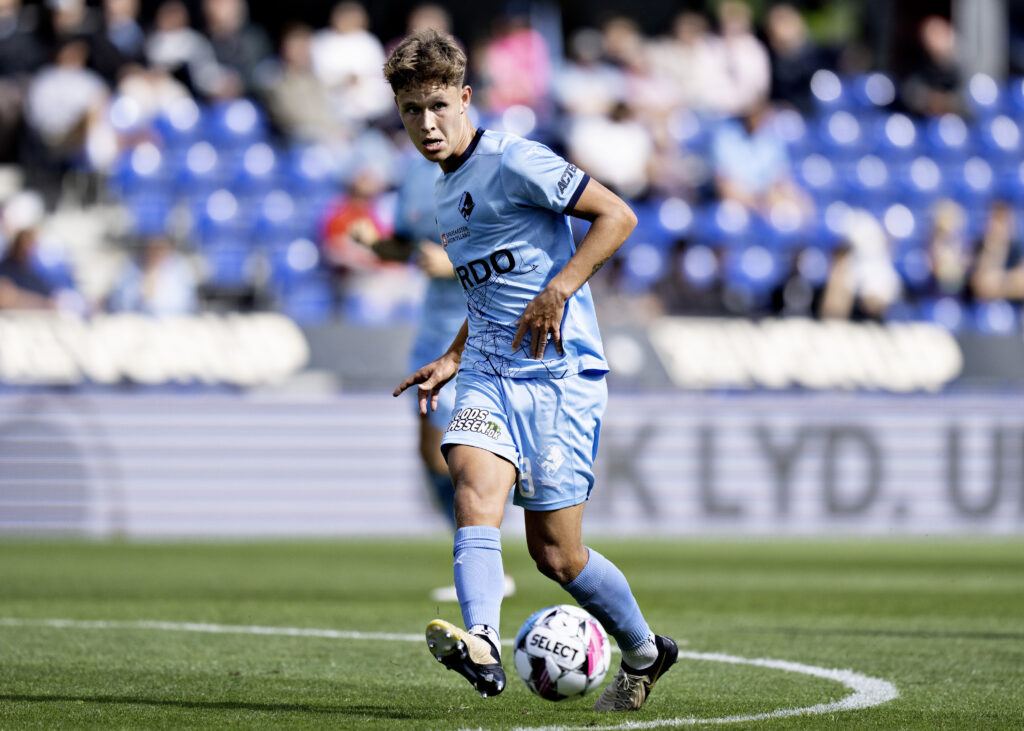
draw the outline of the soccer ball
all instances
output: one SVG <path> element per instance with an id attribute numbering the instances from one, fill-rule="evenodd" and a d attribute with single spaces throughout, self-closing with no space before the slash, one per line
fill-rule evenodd
<path id="1" fill-rule="evenodd" d="M 602 682 L 610 665 L 610 645 L 607 635 L 598 620 L 581 608 L 571 605 L 557 605 L 539 610 L 528 618 L 517 633 L 514 645 L 514 659 L 517 673 L 531 691 L 542 698 L 553 701 L 584 695 Z"/>

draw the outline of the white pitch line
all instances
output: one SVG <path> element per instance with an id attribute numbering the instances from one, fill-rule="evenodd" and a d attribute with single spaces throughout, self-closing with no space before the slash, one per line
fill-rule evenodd
<path id="1" fill-rule="evenodd" d="M 0 626 L 84 629 L 132 629 L 229 634 L 292 636 L 336 639 L 420 642 L 424 639 L 422 635 L 362 632 L 326 629 L 243 625 L 228 625 L 205 623 L 179 623 L 150 620 L 124 621 L 96 620 L 46 619 L 0 618 Z"/>
<path id="2" fill-rule="evenodd" d="M 679 651 L 679 657 L 694 660 L 753 666 L 798 673 L 830 680 L 841 684 L 854 692 L 838 701 L 795 708 L 779 709 L 762 713 L 711 718 L 688 717 L 627 722 L 605 726 L 566 726 L 520 727 L 514 731 L 624 731 L 659 728 L 756 722 L 789 717 L 817 715 L 863 709 L 885 703 L 900 695 L 893 683 L 849 670 L 826 668 L 770 658 L 748 658 L 718 653 Z M 107 620 L 0 618 L 0 627 L 40 627 L 62 629 L 125 629 L 191 632 L 222 634 L 266 635 L 336 639 L 423 642 L 423 636 L 416 634 L 401 634 L 348 631 L 327 629 L 202 623 L 180 623 L 150 620 L 125 621 Z"/>

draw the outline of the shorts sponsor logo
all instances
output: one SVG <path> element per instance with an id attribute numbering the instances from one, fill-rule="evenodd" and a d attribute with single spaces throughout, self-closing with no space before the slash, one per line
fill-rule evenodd
<path id="1" fill-rule="evenodd" d="M 491 419 L 489 410 L 472 407 L 458 409 L 453 416 L 447 428 L 448 432 L 461 431 L 479 433 L 497 441 L 501 434 L 501 425 Z"/>

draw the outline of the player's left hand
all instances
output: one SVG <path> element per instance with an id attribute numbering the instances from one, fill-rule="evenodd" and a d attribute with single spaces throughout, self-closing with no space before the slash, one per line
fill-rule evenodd
<path id="1" fill-rule="evenodd" d="M 530 333 L 530 358 L 541 360 L 550 337 L 559 355 L 564 355 L 560 329 L 567 297 L 551 287 L 545 287 L 527 306 L 522 315 L 514 324 L 518 325 L 518 329 L 514 337 L 512 345 L 513 352 L 518 349 L 527 333 Z"/>

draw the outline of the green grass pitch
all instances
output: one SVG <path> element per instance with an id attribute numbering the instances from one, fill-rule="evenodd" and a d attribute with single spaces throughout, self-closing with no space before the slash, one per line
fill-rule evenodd
<path id="1" fill-rule="evenodd" d="M 503 653 L 510 682 L 504 695 L 481 700 L 463 679 L 435 662 L 419 638 L 427 621 L 437 615 L 460 623 L 457 605 L 437 605 L 427 598 L 430 588 L 450 581 L 450 543 L 438 540 L 245 543 L 0 542 L 0 728 L 314 728 L 357 729 L 668 728 L 733 719 L 732 728 L 997 729 L 1024 728 L 1024 541 L 949 540 L 704 542 L 595 540 L 591 543 L 623 568 L 653 628 L 678 638 L 686 655 L 660 683 L 642 712 L 600 715 L 590 709 L 595 696 L 553 704 L 532 696 L 515 675 L 508 646 Z M 838 702 L 853 692 L 835 679 L 771 667 L 713 661 L 709 653 L 784 661 L 826 669 L 845 669 L 894 684 L 899 697 L 871 708 L 782 717 L 765 715 Z M 518 535 L 505 537 L 505 567 L 518 579 L 519 593 L 503 605 L 503 636 L 510 639 L 531 611 L 569 598 L 534 570 Z M 181 623 L 336 630 L 336 636 L 182 631 Z M 359 633 L 388 633 L 389 639 L 360 638 Z M 49 619 L 77 620 L 67 627 L 45 623 Z M 142 619 L 170 623 L 156 626 L 136 624 Z"/>

